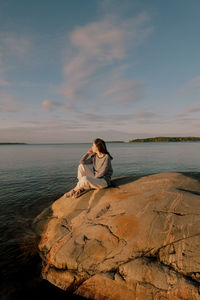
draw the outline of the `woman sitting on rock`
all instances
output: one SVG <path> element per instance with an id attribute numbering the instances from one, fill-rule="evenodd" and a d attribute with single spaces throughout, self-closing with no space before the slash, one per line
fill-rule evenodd
<path id="1" fill-rule="evenodd" d="M 101 189 L 111 185 L 111 176 L 113 172 L 111 161 L 113 158 L 107 150 L 105 142 L 101 139 L 98 138 L 94 140 L 92 148 L 81 158 L 80 163 L 78 169 L 78 182 L 75 188 L 71 190 L 64 195 L 67 197 L 72 197 L 76 198 L 80 196 L 90 189 Z M 93 171 L 86 165 L 93 164 Z"/>

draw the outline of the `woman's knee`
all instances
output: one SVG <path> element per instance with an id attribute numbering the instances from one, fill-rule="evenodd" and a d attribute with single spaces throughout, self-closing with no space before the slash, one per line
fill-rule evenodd
<path id="1" fill-rule="evenodd" d="M 86 181 L 86 176 L 82 176 L 79 181 L 82 182 Z"/>
<path id="2" fill-rule="evenodd" d="M 83 177 L 85 173 L 85 176 L 88 172 L 89 171 L 89 167 L 88 166 L 83 164 L 79 164 L 78 167 L 78 171 L 82 173 Z"/>

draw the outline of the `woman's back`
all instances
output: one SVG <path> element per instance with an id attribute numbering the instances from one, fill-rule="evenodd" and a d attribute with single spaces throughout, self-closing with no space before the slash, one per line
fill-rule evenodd
<path id="1" fill-rule="evenodd" d="M 109 185 L 111 181 L 111 178 L 113 171 L 111 163 L 112 158 L 111 158 L 109 154 L 105 154 L 104 156 L 100 157 L 96 154 L 93 157 L 93 166 L 94 174 L 96 178 L 100 178 L 103 177 Z"/>

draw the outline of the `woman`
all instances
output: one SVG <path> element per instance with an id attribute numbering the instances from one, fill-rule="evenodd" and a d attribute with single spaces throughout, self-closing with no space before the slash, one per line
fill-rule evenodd
<path id="1" fill-rule="evenodd" d="M 71 190 L 64 195 L 67 197 L 72 197 L 76 198 L 80 196 L 84 193 L 89 189 L 99 189 L 107 187 L 111 184 L 111 176 L 113 172 L 111 161 L 113 158 L 107 150 L 105 142 L 101 139 L 98 138 L 94 140 L 92 148 L 81 158 L 79 167 L 78 168 L 78 182 L 75 188 Z M 93 164 L 93 171 L 86 165 Z"/>

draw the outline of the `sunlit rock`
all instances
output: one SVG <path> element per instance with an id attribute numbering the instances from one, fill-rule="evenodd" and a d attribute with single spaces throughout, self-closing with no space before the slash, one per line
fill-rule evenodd
<path id="1" fill-rule="evenodd" d="M 42 276 L 53 284 L 66 291 L 70 291 L 89 299 L 146 299 L 183 299 L 187 300 L 200 299 L 200 213 L 200 174 L 161 173 L 140 178 L 135 177 L 119 178 L 114 180 L 117 186 L 100 190 L 93 190 L 76 199 L 60 197 L 50 208 L 37 217 L 34 224 L 36 232 L 41 235 L 39 250 L 43 263 Z"/>

